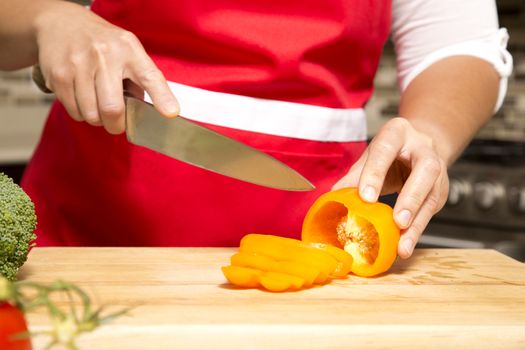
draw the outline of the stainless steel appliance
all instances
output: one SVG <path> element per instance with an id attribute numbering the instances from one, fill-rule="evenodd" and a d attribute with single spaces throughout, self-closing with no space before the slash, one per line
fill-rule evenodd
<path id="1" fill-rule="evenodd" d="M 420 246 L 435 247 L 480 248 L 492 248 L 525 262 L 525 141 L 519 142 L 488 140 L 475 140 L 467 149 L 461 159 L 449 169 L 450 187 L 448 199 L 444 208 L 433 218 L 420 242 Z"/>

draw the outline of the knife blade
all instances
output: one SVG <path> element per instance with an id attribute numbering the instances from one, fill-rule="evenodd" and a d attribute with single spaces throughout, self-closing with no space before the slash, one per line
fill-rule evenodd
<path id="1" fill-rule="evenodd" d="M 307 191 L 316 189 L 311 183 L 293 169 L 266 154 L 190 121 L 180 116 L 170 119 L 161 116 L 151 104 L 136 98 L 130 92 L 125 92 L 126 106 L 126 132 L 128 140 L 133 144 L 145 147 L 179 160 L 199 167 L 217 173 L 244 181 L 272 188 L 294 191 Z M 40 90 L 45 93 L 53 93 L 47 86 L 39 64 L 35 64 L 32 69 L 32 79 Z"/>
<path id="2" fill-rule="evenodd" d="M 126 134 L 129 141 L 134 144 L 148 148 L 183 162 L 220 174 L 250 183 L 272 188 L 293 191 L 307 191 L 316 189 L 310 182 L 290 167 L 277 160 L 269 155 L 193 122 L 181 116 L 173 118 L 167 118 L 163 116 L 149 103 L 131 96 L 125 95 L 126 103 Z"/>

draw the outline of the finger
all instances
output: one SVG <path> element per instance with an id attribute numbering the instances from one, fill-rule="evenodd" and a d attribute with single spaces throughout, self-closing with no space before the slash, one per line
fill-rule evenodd
<path id="1" fill-rule="evenodd" d="M 365 150 L 358 160 L 353 164 L 348 173 L 337 182 L 332 188 L 332 190 L 336 190 L 349 187 L 357 187 L 363 166 L 365 162 L 368 155 L 368 150 Z"/>
<path id="2" fill-rule="evenodd" d="M 391 166 L 401 151 L 404 143 L 405 128 L 407 121 L 401 118 L 396 118 L 389 121 L 372 141 L 368 148 L 368 156 L 364 164 L 359 181 L 359 192 L 362 199 L 369 202 L 373 202 L 377 201 L 387 174 Z"/>
<path id="3" fill-rule="evenodd" d="M 98 111 L 102 124 L 107 131 L 112 134 L 119 134 L 124 132 L 125 128 L 125 108 L 123 90 L 122 76 L 120 71 L 113 69 L 111 70 L 101 65 L 95 76 L 95 83 Z"/>
<path id="4" fill-rule="evenodd" d="M 398 246 L 398 254 L 401 258 L 406 259 L 412 255 L 414 248 L 416 244 L 433 215 L 436 213 L 439 201 L 440 201 L 439 196 L 440 190 L 436 187 L 431 192 L 416 215 L 411 225 L 405 230 L 400 239 Z"/>
<path id="5" fill-rule="evenodd" d="M 179 104 L 169 87 L 163 74 L 155 65 L 145 53 L 139 56 L 139 59 L 135 60 L 131 69 L 131 75 L 129 78 L 145 90 L 150 96 L 156 109 L 162 114 L 167 117 L 174 117 L 178 115 L 180 111 Z"/>
<path id="6" fill-rule="evenodd" d="M 414 216 L 420 209 L 435 185 L 441 182 L 440 176 L 442 171 L 441 165 L 436 155 L 430 148 L 426 149 L 411 150 L 411 156 L 414 157 L 413 162 L 412 170 L 409 176 L 400 192 L 394 208 L 394 219 L 400 228 L 407 228 L 410 224 Z"/>
<path id="7" fill-rule="evenodd" d="M 79 111 L 75 97 L 74 90 L 74 84 L 73 75 L 68 71 L 64 69 L 59 69 L 55 68 L 46 75 L 47 86 L 54 92 L 57 98 L 62 104 L 71 118 L 77 121 L 82 121 L 83 119 Z"/>
<path id="8" fill-rule="evenodd" d="M 94 73 L 87 71 L 83 71 L 78 73 L 75 82 L 75 98 L 80 113 L 84 120 L 91 125 L 96 126 L 102 125 L 98 111 L 97 100 L 95 88 L 95 78 Z"/>
<path id="9" fill-rule="evenodd" d="M 83 121 L 80 111 L 79 111 L 74 92 L 73 83 L 61 87 L 54 90 L 57 97 L 61 102 L 65 108 L 71 118 L 79 122 Z"/>

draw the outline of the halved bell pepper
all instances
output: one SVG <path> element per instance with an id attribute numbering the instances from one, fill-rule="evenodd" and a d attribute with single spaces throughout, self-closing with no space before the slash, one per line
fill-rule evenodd
<path id="1" fill-rule="evenodd" d="M 397 248 L 400 236 L 400 231 L 393 219 L 393 211 L 391 207 L 382 203 L 369 203 L 361 200 L 356 188 L 347 188 L 326 193 L 319 197 L 309 209 L 304 220 L 302 230 L 302 240 L 307 242 L 328 244 L 343 249 L 352 255 L 353 259 L 351 270 L 354 274 L 367 277 L 380 274 L 388 270 L 394 262 L 397 256 Z"/>

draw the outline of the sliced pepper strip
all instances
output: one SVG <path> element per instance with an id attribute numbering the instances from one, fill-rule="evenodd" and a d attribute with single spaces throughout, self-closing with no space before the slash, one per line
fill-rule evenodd
<path id="1" fill-rule="evenodd" d="M 391 207 L 382 203 L 370 203 L 362 201 L 356 188 L 347 188 L 326 193 L 319 197 L 309 209 L 304 219 L 302 231 L 302 240 L 308 242 L 323 243 L 344 249 L 353 256 L 352 273 L 367 277 L 377 275 L 386 271 L 391 267 L 397 256 L 397 248 L 400 235 L 400 231 L 393 219 L 393 212 Z"/>
<path id="2" fill-rule="evenodd" d="M 222 271 L 224 275 L 231 284 L 241 287 L 246 288 L 257 288 L 259 285 L 259 280 L 263 273 L 264 272 L 259 270 L 245 267 L 237 266 L 223 266 Z"/>
<path id="3" fill-rule="evenodd" d="M 278 261 L 294 261 L 319 269 L 320 273 L 313 283 L 324 283 L 335 270 L 338 262 L 329 254 L 306 244 L 298 240 L 271 235 L 253 234 L 248 234 L 241 239 L 240 252 L 251 252 L 266 255 Z"/>
<path id="4" fill-rule="evenodd" d="M 278 268 L 276 266 L 277 262 L 276 260 L 266 255 L 248 252 L 240 252 L 231 256 L 230 260 L 232 265 L 252 268 L 264 271 L 274 271 Z"/>
<path id="5" fill-rule="evenodd" d="M 275 292 L 282 292 L 288 290 L 298 290 L 303 287 L 304 281 L 302 278 L 283 273 L 277 272 L 266 272 L 261 275 L 259 279 L 259 283 L 265 288 L 270 291 Z"/>
<path id="6" fill-rule="evenodd" d="M 302 263 L 294 261 L 278 261 L 275 270 L 272 272 L 279 272 L 299 277 L 304 280 L 303 287 L 309 287 L 313 284 L 320 274 L 320 270 L 318 268 L 306 265 Z"/>
<path id="7" fill-rule="evenodd" d="M 251 268 L 263 271 L 278 272 L 300 277 L 304 279 L 304 286 L 307 287 L 311 286 L 316 279 L 320 272 L 318 268 L 310 266 L 294 261 L 277 261 L 267 256 L 255 253 L 247 252 L 240 252 L 233 255 L 230 259 L 231 265 Z"/>
<path id="8" fill-rule="evenodd" d="M 325 251 L 329 254 L 333 256 L 338 262 L 337 266 L 334 272 L 333 271 L 333 276 L 337 278 L 343 278 L 347 276 L 351 271 L 353 262 L 353 258 L 351 254 L 340 248 L 327 244 L 323 243 L 309 242 L 308 244 L 313 247 L 320 250 Z"/>

